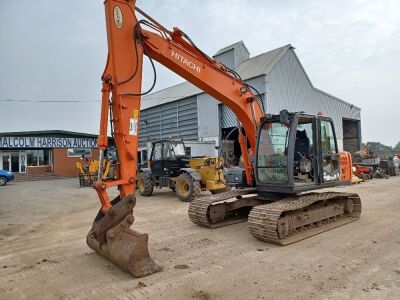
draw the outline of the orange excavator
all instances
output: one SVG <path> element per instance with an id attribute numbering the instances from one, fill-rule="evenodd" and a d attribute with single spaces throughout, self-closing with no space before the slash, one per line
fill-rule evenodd
<path id="1" fill-rule="evenodd" d="M 339 153 L 332 120 L 321 115 L 314 116 L 303 113 L 292 113 L 282 110 L 279 115 L 266 114 L 262 100 L 256 89 L 242 81 L 239 74 L 202 52 L 184 32 L 175 26 L 171 32 L 134 5 L 135 0 L 107 0 L 104 2 L 107 28 L 108 50 L 107 62 L 102 78 L 102 99 L 100 133 L 98 139 L 101 162 L 108 145 L 107 131 L 109 122 L 117 150 L 118 161 L 117 179 L 113 181 L 98 181 L 93 184 L 101 201 L 101 208 L 87 237 L 87 242 L 90 247 L 136 277 L 142 277 L 158 271 L 162 268 L 150 256 L 148 249 L 148 235 L 129 229 L 134 222 L 133 209 L 136 203 L 135 193 L 136 185 L 138 140 L 141 96 L 150 92 L 155 85 L 156 77 L 154 59 L 230 108 L 237 115 L 240 147 L 241 147 L 243 166 L 226 170 L 227 183 L 236 188 L 229 192 L 194 199 L 189 206 L 189 217 L 194 223 L 207 227 L 214 228 L 248 220 L 250 233 L 260 240 L 285 245 L 358 219 L 361 212 L 361 201 L 357 194 L 332 192 L 312 193 L 308 191 L 342 184 L 351 180 L 351 157 L 347 152 Z M 148 56 L 154 72 L 154 81 L 149 91 L 141 92 L 143 56 Z M 118 197 L 110 201 L 107 189 L 116 185 L 120 191 Z M 137 14 L 143 15 L 144 19 L 138 20 Z"/>

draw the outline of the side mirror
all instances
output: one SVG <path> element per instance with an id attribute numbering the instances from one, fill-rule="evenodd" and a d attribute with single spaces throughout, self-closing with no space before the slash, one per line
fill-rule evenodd
<path id="1" fill-rule="evenodd" d="M 286 125 L 286 126 L 290 126 L 290 122 L 291 123 L 289 118 L 289 114 L 287 110 L 281 110 L 280 113 L 280 123 Z"/>
<path id="2" fill-rule="evenodd" d="M 222 147 L 219 146 L 215 146 L 215 149 L 218 150 Z"/>

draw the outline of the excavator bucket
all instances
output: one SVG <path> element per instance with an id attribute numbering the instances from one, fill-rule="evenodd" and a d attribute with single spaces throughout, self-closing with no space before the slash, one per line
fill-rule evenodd
<path id="1" fill-rule="evenodd" d="M 148 249 L 148 235 L 131 229 L 130 228 L 134 221 L 133 210 L 136 200 L 133 195 L 129 195 L 122 200 L 118 197 L 111 202 L 112 206 L 105 215 L 100 211 L 95 219 L 92 227 L 87 236 L 87 242 L 88 246 L 120 267 L 121 268 L 136 277 L 143 277 L 149 275 L 162 269 L 163 268 L 151 259 Z"/>

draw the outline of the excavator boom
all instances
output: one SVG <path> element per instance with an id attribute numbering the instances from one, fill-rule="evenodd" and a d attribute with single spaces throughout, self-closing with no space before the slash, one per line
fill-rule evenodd
<path id="1" fill-rule="evenodd" d="M 249 156 L 255 152 L 257 127 L 264 113 L 262 103 L 253 93 L 250 87 L 241 80 L 239 75 L 200 51 L 185 33 L 176 27 L 170 32 L 135 6 L 135 0 L 108 0 L 104 1 L 107 31 L 108 53 L 106 66 L 102 76 L 102 100 L 100 130 L 98 141 L 101 162 L 108 147 L 108 123 L 115 142 L 119 162 L 117 181 L 102 181 L 100 176 L 93 186 L 97 191 L 101 204 L 101 208 L 87 237 L 87 243 L 93 249 L 136 276 L 144 276 L 160 270 L 160 266 L 151 259 L 147 247 L 148 236 L 129 229 L 134 220 L 133 211 L 136 201 L 135 197 L 137 166 L 137 157 L 141 96 L 147 93 L 141 92 L 143 56 L 148 55 L 154 68 L 153 59 L 162 64 L 231 108 L 238 118 L 240 131 L 240 143 L 243 155 L 247 183 L 251 184 L 254 180 Z M 121 193 L 117 198 L 111 201 L 106 190 L 116 185 Z M 138 21 L 136 14 L 136 10 L 149 19 Z M 245 130 L 245 138 L 241 128 Z M 99 167 L 99 175 L 103 172 Z"/>

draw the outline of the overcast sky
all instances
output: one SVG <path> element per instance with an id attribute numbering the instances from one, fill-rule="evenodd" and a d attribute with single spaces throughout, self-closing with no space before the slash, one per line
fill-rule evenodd
<path id="1" fill-rule="evenodd" d="M 347 1 L 282 1 L 220 0 L 216 1 L 196 0 L 187 1 L 181 0 L 158 1 L 154 0 L 138 0 L 137 5 L 168 28 L 177 26 L 189 34 L 199 47 L 211 56 L 224 46 L 243 40 L 253 56 L 287 44 L 292 44 L 314 86 L 362 108 L 362 129 L 363 141 L 379 141 L 392 146 L 400 140 L 400 0 L 373 1 L 367 0 Z M 58 129 L 94 133 L 98 133 L 100 102 L 100 77 L 105 64 L 106 52 L 106 39 L 103 0 L 80 0 L 58 1 L 51 0 L 21 1 L 0 1 L 0 99 L 33 100 L 88 100 L 93 102 L 75 103 L 0 102 L 0 132 L 13 131 Z M 158 64 L 157 90 L 184 81 Z M 142 87 L 146 90 L 152 81 L 152 71 L 146 70 Z"/>

